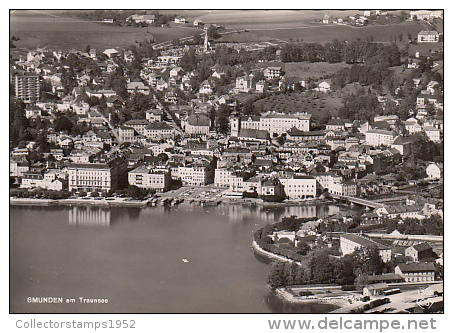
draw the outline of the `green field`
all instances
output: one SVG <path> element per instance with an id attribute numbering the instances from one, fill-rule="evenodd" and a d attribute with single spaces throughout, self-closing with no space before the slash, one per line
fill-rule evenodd
<path id="1" fill-rule="evenodd" d="M 245 29 L 249 31 L 224 36 L 222 40 L 242 42 L 253 41 L 297 41 L 326 43 L 334 39 L 345 40 L 350 40 L 372 36 L 376 42 L 389 42 L 389 37 L 402 33 L 405 37 L 409 32 L 415 37 L 419 31 L 430 27 L 424 22 L 407 21 L 399 24 L 384 25 L 380 26 L 372 25 L 365 27 L 352 27 L 348 26 L 313 24 L 314 20 L 322 19 L 325 14 L 335 17 L 344 17 L 362 12 L 355 10 L 342 11 L 334 10 L 306 10 L 302 11 L 286 10 L 223 10 L 216 11 L 202 10 L 174 10 L 162 12 L 184 14 L 191 23 L 195 19 L 200 19 L 206 23 L 214 23 L 225 26 L 228 30 Z M 22 39 L 16 43 L 18 48 L 31 49 L 38 47 L 47 47 L 55 49 L 68 50 L 73 48 L 84 49 L 88 44 L 93 48 L 104 49 L 114 47 L 120 48 L 127 47 L 138 42 L 154 38 L 157 42 L 170 41 L 176 38 L 192 36 L 201 31 L 190 24 L 183 26 L 172 25 L 172 28 L 152 27 L 144 28 L 120 27 L 72 18 L 61 15 L 61 11 L 44 11 L 21 10 L 10 13 L 10 33 Z"/>
<path id="2" fill-rule="evenodd" d="M 415 44 L 417 45 L 411 44 L 409 47 L 409 56 L 414 57 L 416 52 L 420 52 L 420 55 L 424 56 L 428 56 L 431 52 L 437 50 L 437 51 L 441 51 L 443 52 L 444 47 L 444 43 L 442 42 L 440 43 L 425 43 Z"/>
<path id="3" fill-rule="evenodd" d="M 352 66 L 345 63 L 332 63 L 332 64 L 324 62 L 313 63 L 303 62 L 297 63 L 286 63 L 284 66 L 286 75 L 289 77 L 307 78 L 311 78 L 316 80 L 326 78 L 344 68 Z"/>
<path id="4" fill-rule="evenodd" d="M 200 32 L 200 30 L 189 26 L 185 27 L 173 26 L 170 28 L 157 27 L 137 28 L 131 26 L 123 27 L 59 16 L 53 16 L 47 15 L 42 12 L 22 11 L 17 11 L 10 16 L 10 29 L 11 35 L 21 38 L 15 44 L 17 48 L 32 49 L 39 47 L 47 47 L 53 49 L 60 49 L 66 51 L 73 49 L 80 49 L 84 50 L 87 45 L 97 49 L 103 50 L 109 48 L 124 48 L 139 42 L 153 38 L 158 42 L 170 40 L 177 38 L 188 37 Z"/>
<path id="5" fill-rule="evenodd" d="M 355 15 L 363 12 L 356 10 L 223 10 L 209 11 L 206 10 L 202 11 L 177 11 L 190 19 L 200 19 L 206 23 L 213 23 L 234 29 L 255 28 L 270 28 L 268 27 L 278 28 L 293 27 L 308 24 L 315 20 L 322 20 L 325 14 L 335 17 L 345 17 L 351 15 Z"/>
<path id="6" fill-rule="evenodd" d="M 401 34 L 406 38 L 408 32 L 414 37 L 422 30 L 429 28 L 427 24 L 423 22 L 406 21 L 399 24 L 379 25 L 371 25 L 363 27 L 355 27 L 343 25 L 314 25 L 302 26 L 298 28 L 269 28 L 260 30 L 256 29 L 247 29 L 255 34 L 288 41 L 297 39 L 301 39 L 305 42 L 312 42 L 325 43 L 337 39 L 341 41 L 345 40 L 352 41 L 358 38 L 365 38 L 372 37 L 375 42 L 389 42 L 389 37 Z"/>
<path id="7" fill-rule="evenodd" d="M 316 93 L 308 93 L 308 94 L 293 92 L 294 93 L 273 95 L 257 101 L 254 104 L 257 110 L 264 112 L 272 110 L 275 111 L 288 113 L 303 112 L 307 112 L 311 114 L 316 118 L 322 117 L 327 112 L 332 115 L 336 115 L 338 110 L 342 105 L 341 98 L 332 96 L 330 94 Z"/>

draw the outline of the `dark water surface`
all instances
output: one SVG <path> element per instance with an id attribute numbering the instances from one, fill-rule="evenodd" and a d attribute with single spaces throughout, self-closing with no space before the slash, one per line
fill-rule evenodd
<path id="1" fill-rule="evenodd" d="M 73 207 L 10 207 L 10 312 L 43 313 L 261 313 L 326 313 L 335 307 L 328 305 L 295 305 L 284 303 L 269 291 L 266 285 L 268 265 L 256 259 L 251 247 L 253 232 L 267 223 L 278 221 L 284 216 L 318 217 L 337 212 L 339 208 L 334 206 L 282 207 L 275 208 L 247 207 L 236 205 L 222 205 L 215 207 L 197 207 L 184 204 L 176 207 L 123 208 Z M 64 304 L 28 303 L 27 297 L 63 297 Z M 80 303 L 79 297 L 108 299 L 108 304 L 90 304 Z M 76 303 L 66 303 L 66 298 L 74 298 Z"/>

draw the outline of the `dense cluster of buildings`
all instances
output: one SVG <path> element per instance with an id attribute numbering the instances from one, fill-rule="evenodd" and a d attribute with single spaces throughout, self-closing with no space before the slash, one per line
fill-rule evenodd
<path id="1" fill-rule="evenodd" d="M 361 121 L 332 117 L 322 129 L 313 130 L 312 113 L 264 111 L 259 114 L 247 115 L 241 113 L 238 95 L 249 93 L 258 94 L 278 90 L 287 84 L 284 68 L 277 66 L 269 66 L 232 78 L 228 88 L 218 94 L 218 84 L 226 75 L 217 64 L 213 66 L 207 79 L 195 86 L 196 71 L 185 71 L 180 65 L 182 54 L 173 50 L 148 58 L 141 58 L 139 78 L 133 77 L 126 66 L 135 60 L 132 50 L 117 50 L 112 48 L 100 52 L 91 48 L 85 52 L 75 50 L 65 53 L 60 51 L 38 50 L 16 59 L 10 74 L 10 81 L 15 97 L 27 103 L 25 115 L 29 120 L 44 119 L 51 125 L 45 132 L 48 143 L 56 148 L 42 154 L 42 159 L 37 162 L 29 158 L 37 142 L 29 142 L 12 150 L 10 161 L 10 175 L 23 188 L 67 189 L 71 191 L 108 192 L 129 185 L 166 192 L 174 183 L 192 186 L 213 185 L 226 188 L 228 196 L 241 197 L 245 195 L 300 200 L 323 197 L 329 194 L 342 197 L 354 197 L 371 193 L 384 193 L 394 187 L 395 180 L 369 179 L 373 175 L 398 164 L 410 154 L 413 141 L 407 134 L 425 133 L 430 141 L 442 142 L 443 121 L 431 115 L 432 110 L 443 112 L 443 89 L 439 82 L 432 81 L 423 86 L 421 79 L 414 79 L 414 86 L 419 92 L 416 108 L 410 118 L 401 123 L 397 115 L 389 114 L 374 117 L 374 121 Z M 70 57 L 89 61 L 100 70 L 94 75 L 93 70 L 83 69 L 74 74 L 75 86 L 69 93 L 65 89 L 62 61 Z M 139 116 L 112 122 L 112 116 L 118 116 L 125 107 L 127 99 L 144 96 L 154 99 L 153 105 Z M 86 125 L 88 129 L 84 134 L 71 135 L 66 131 L 55 131 L 55 120 L 66 111 L 73 114 L 78 125 Z M 222 105 L 230 106 L 233 111 L 226 121 L 229 131 L 220 133 L 212 111 L 218 111 Z M 112 74 L 120 69 L 124 72 L 126 96 L 120 96 L 108 83 Z M 58 102 L 40 102 L 40 92 L 43 82 L 59 98 Z M 442 179 L 442 164 L 430 163 L 425 170 L 429 179 Z M 154 15 L 132 15 L 127 21 L 138 23 L 154 23 Z M 320 93 L 331 91 L 331 81 L 325 78 L 313 88 Z M 104 100 L 107 111 L 89 100 L 95 97 Z M 374 212 L 389 215 L 395 214 L 388 209 Z M 180 99 L 186 93 L 191 93 L 190 101 Z M 379 95 L 379 102 L 383 104 L 387 98 Z M 177 17 L 181 24 L 185 18 Z"/>

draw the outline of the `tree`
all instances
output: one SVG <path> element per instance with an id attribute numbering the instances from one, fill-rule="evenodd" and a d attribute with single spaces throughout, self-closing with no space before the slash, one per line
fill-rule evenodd
<path id="1" fill-rule="evenodd" d="M 231 111 L 229 106 L 225 104 L 221 104 L 218 109 L 217 111 L 216 120 L 216 128 L 219 133 L 226 134 L 229 132 L 229 118 Z"/>
<path id="2" fill-rule="evenodd" d="M 208 29 L 207 33 L 210 38 L 216 39 L 221 37 L 221 35 L 217 32 L 217 28 L 213 25 L 211 25 Z"/>
<path id="3" fill-rule="evenodd" d="M 195 34 L 193 38 L 194 43 L 197 45 L 199 45 L 201 43 L 202 39 L 200 34 Z"/>
<path id="4" fill-rule="evenodd" d="M 296 253 L 300 254 L 301 255 L 306 255 L 311 249 L 309 245 L 304 242 L 301 242 L 299 241 L 296 248 Z"/>
<path id="5" fill-rule="evenodd" d="M 284 132 L 282 135 L 281 133 L 281 135 L 277 137 L 277 140 L 278 144 L 282 146 L 285 142 L 286 140 L 286 136 Z"/>
<path id="6" fill-rule="evenodd" d="M 28 125 L 28 121 L 25 115 L 25 103 L 21 100 L 16 99 L 11 96 L 9 105 L 10 105 L 9 113 L 10 129 L 10 139 L 13 145 L 17 145 L 21 141 L 27 139 L 28 134 L 27 129 Z"/>
<path id="7" fill-rule="evenodd" d="M 371 275 L 374 274 L 382 274 L 382 270 L 384 266 L 384 264 L 380 255 L 378 248 L 374 246 L 370 247 L 366 246 L 362 246 L 355 249 L 352 255 L 354 259 L 358 264 L 357 270 L 358 274 L 356 275 L 365 274 Z"/>
<path id="8" fill-rule="evenodd" d="M 337 280 L 338 284 L 343 285 L 350 285 L 354 284 L 355 275 L 354 271 L 357 265 L 356 260 L 355 262 L 355 257 L 351 255 L 345 255 L 341 260 L 340 272 Z"/>
<path id="9" fill-rule="evenodd" d="M 271 288 L 274 289 L 284 286 L 285 286 L 285 277 L 284 279 L 285 271 L 285 266 L 284 262 L 276 261 L 271 264 L 268 275 L 268 283 Z"/>
<path id="10" fill-rule="evenodd" d="M 297 272 L 299 268 L 299 267 L 296 263 L 292 262 L 290 263 L 285 263 L 283 271 L 283 276 L 284 282 L 286 286 L 291 285 L 293 285 L 297 283 Z"/>
<path id="11" fill-rule="evenodd" d="M 169 159 L 168 155 L 165 153 L 161 153 L 157 155 L 157 156 L 160 160 L 165 162 L 166 161 Z"/>
<path id="12" fill-rule="evenodd" d="M 333 258 L 325 251 L 318 251 L 316 252 L 312 252 L 309 261 L 309 265 L 311 273 L 310 280 L 316 283 L 331 283 L 335 282 L 337 278 L 339 265 L 340 263 L 338 259 Z"/>
<path id="13" fill-rule="evenodd" d="M 357 289 L 358 290 L 362 290 L 364 286 L 368 285 L 369 283 L 368 277 L 365 275 L 360 275 L 355 279 L 354 283 Z"/>
<path id="14" fill-rule="evenodd" d="M 67 116 L 63 115 L 58 117 L 57 117 L 54 123 L 56 132 L 65 131 L 70 132 L 73 126 L 73 123 L 69 120 Z"/>
<path id="15" fill-rule="evenodd" d="M 411 152 L 409 156 L 415 159 L 426 161 L 434 161 L 435 157 L 439 156 L 440 152 L 440 144 L 437 144 L 430 140 L 424 132 L 420 132 L 412 136 L 414 140 L 412 146 Z"/>

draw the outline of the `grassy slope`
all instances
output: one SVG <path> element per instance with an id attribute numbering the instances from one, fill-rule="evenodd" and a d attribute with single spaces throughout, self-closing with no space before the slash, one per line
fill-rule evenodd
<path id="1" fill-rule="evenodd" d="M 421 30 L 427 28 L 426 23 L 409 21 L 396 25 L 355 27 L 332 25 L 316 25 L 310 24 L 313 20 L 322 18 L 325 13 L 335 17 L 343 17 L 360 12 L 356 11 L 333 11 L 329 10 L 319 11 L 308 10 L 304 11 L 236 11 L 232 10 L 214 11 L 199 10 L 191 11 L 180 10 L 176 12 L 186 15 L 190 22 L 197 18 L 201 18 L 205 23 L 216 23 L 234 29 L 249 29 L 249 32 L 230 36 L 227 40 L 248 41 L 261 41 L 270 38 L 281 39 L 287 41 L 291 39 L 302 38 L 304 42 L 327 42 L 336 38 L 340 40 L 351 40 L 361 37 L 373 36 L 375 41 L 388 41 L 390 35 L 402 33 L 406 36 L 408 32 L 415 36 Z M 10 30 L 12 34 L 21 38 L 17 45 L 18 47 L 33 48 L 46 46 L 58 49 L 85 48 L 87 44 L 94 48 L 126 47 L 138 41 L 149 40 L 152 36 L 159 42 L 193 35 L 200 31 L 190 26 L 166 28 L 154 27 L 145 28 L 119 27 L 64 17 L 49 16 L 41 12 L 17 11 L 11 15 Z M 56 11 L 51 13 L 58 16 L 60 12 Z"/>
<path id="2" fill-rule="evenodd" d="M 252 30 L 255 35 L 264 35 L 273 38 L 287 40 L 299 38 L 306 42 L 314 42 L 325 43 L 335 39 L 352 41 L 358 38 L 366 38 L 371 36 L 377 42 L 388 42 L 390 36 L 398 35 L 402 33 L 405 39 L 408 32 L 413 36 L 417 36 L 418 32 L 427 28 L 426 24 L 422 22 L 406 21 L 399 24 L 383 25 L 382 26 L 372 25 L 364 27 L 355 27 L 339 25 L 323 25 L 303 27 L 294 29 L 264 30 Z"/>
<path id="3" fill-rule="evenodd" d="M 35 49 L 37 47 L 46 47 L 65 50 L 76 49 L 84 49 L 87 45 L 101 50 L 113 47 L 127 47 L 139 41 L 150 40 L 153 36 L 157 42 L 165 41 L 183 37 L 192 36 L 200 30 L 192 27 L 174 27 L 170 28 L 154 27 L 143 28 L 125 27 L 120 27 L 75 19 L 62 17 L 53 17 L 38 13 L 22 12 L 18 12 L 11 17 L 10 31 L 12 35 L 20 37 L 20 41 L 14 43 L 19 48 Z"/>
<path id="4" fill-rule="evenodd" d="M 287 76 L 293 77 L 306 78 L 314 78 L 312 79 L 326 78 L 339 70 L 351 66 L 345 63 L 339 63 L 331 64 L 323 62 L 315 63 L 301 62 L 299 63 L 287 63 L 284 65 L 285 71 Z"/>
<path id="5" fill-rule="evenodd" d="M 318 117 L 328 112 L 332 115 L 336 115 L 338 108 L 342 107 L 341 99 L 333 96 L 321 93 L 315 93 L 307 95 L 293 92 L 293 93 L 270 96 L 266 98 L 259 100 L 254 104 L 257 109 L 264 112 L 269 110 L 292 113 L 299 112 L 307 112 Z"/>

